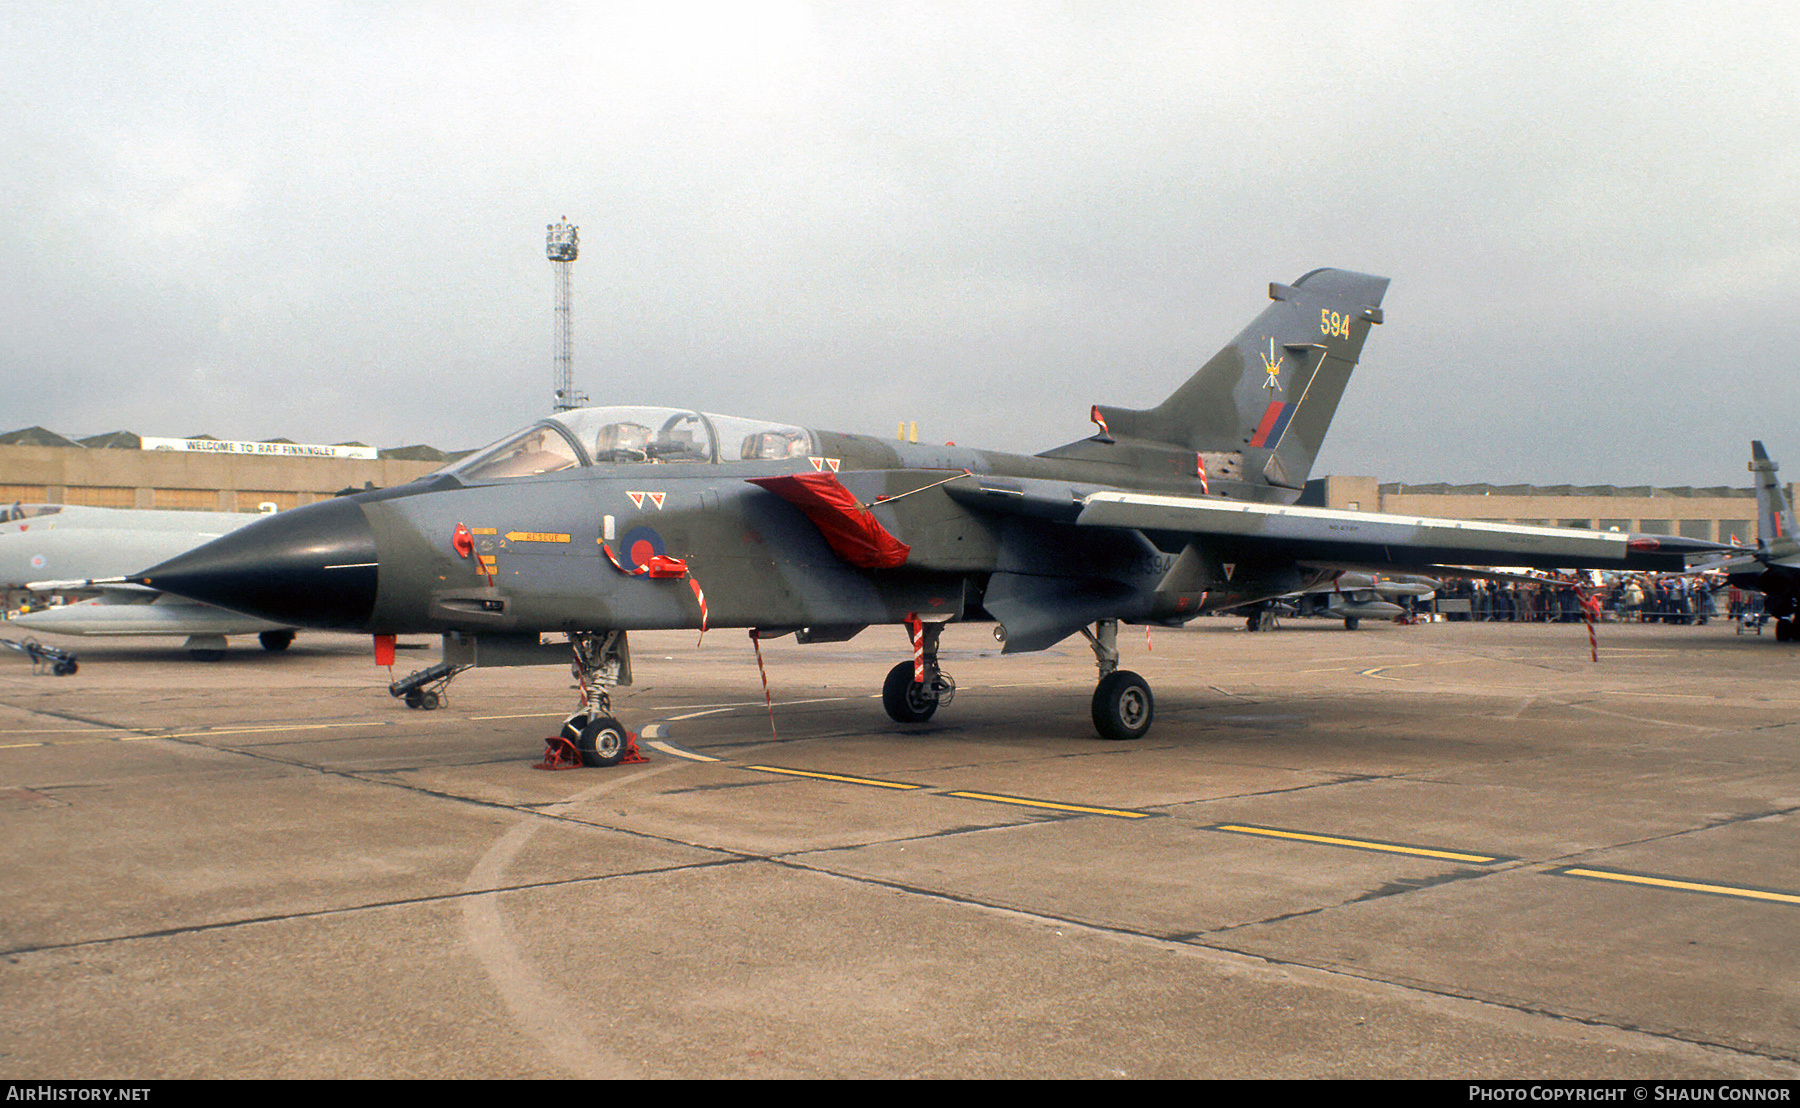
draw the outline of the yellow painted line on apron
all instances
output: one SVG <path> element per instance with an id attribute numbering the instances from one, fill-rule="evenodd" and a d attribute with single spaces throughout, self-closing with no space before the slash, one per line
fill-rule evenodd
<path id="1" fill-rule="evenodd" d="M 1129 819 L 1150 818 L 1150 813 L 1093 806 L 1069 804 L 995 794 L 966 791 L 953 791 L 944 794 L 948 796 L 1050 810 L 1102 815 Z"/>
<path id="2" fill-rule="evenodd" d="M 1226 832 L 1380 852 L 1484 864 L 1489 864 L 1504 860 L 1503 856 L 1494 856 L 1444 850 L 1371 840 L 1356 839 L 1237 824 L 1218 824 L 1207 829 Z"/>
<path id="3" fill-rule="evenodd" d="M 756 771 L 786 775 L 899 790 L 915 790 L 925 787 L 921 785 L 863 778 L 846 775 L 809 771 L 762 765 L 750 765 L 743 768 Z"/>
<path id="4" fill-rule="evenodd" d="M 1577 867 L 1564 867 L 1550 872 L 1576 877 L 1634 884 L 1692 892 L 1788 904 L 1800 905 L 1800 894 L 1728 885 L 1692 881 L 1641 874 Z"/>

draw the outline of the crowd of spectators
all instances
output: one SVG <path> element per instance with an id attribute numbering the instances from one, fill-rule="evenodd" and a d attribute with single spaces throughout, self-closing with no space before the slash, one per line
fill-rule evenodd
<path id="1" fill-rule="evenodd" d="M 1448 580 L 1438 596 L 1448 600 L 1468 600 L 1468 619 L 1480 622 L 1580 622 L 1583 618 L 1583 596 L 1616 621 L 1701 625 L 1719 616 L 1718 593 L 1728 591 L 1728 615 L 1734 619 L 1760 610 L 1761 594 L 1732 588 L 1727 590 L 1723 579 L 1704 575 L 1689 577 L 1617 574 L 1594 581 L 1568 578 L 1539 582 Z"/>

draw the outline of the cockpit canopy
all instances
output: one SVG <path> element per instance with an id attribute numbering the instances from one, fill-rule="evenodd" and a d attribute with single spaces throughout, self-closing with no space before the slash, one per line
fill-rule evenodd
<path id="1" fill-rule="evenodd" d="M 530 476 L 579 467 L 605 465 L 684 464 L 800 458 L 816 453 L 810 432 L 798 427 L 679 409 L 645 407 L 610 407 L 573 410 L 556 414 L 444 470 L 465 480 L 488 480 Z"/>

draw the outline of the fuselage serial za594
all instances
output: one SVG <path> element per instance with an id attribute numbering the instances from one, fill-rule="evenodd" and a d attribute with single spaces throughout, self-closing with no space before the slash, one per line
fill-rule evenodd
<path id="1" fill-rule="evenodd" d="M 287 624 L 391 634 L 437 632 L 445 635 L 445 673 L 464 665 L 570 659 L 569 644 L 539 644 L 546 632 L 569 637 L 584 697 L 567 728 L 591 764 L 611 764 L 623 750 L 625 730 L 607 713 L 606 687 L 630 682 L 628 630 L 745 627 L 762 639 L 794 632 L 802 642 L 841 642 L 876 623 L 905 626 L 913 651 L 886 678 L 883 706 L 897 722 L 921 722 L 950 700 L 956 686 L 937 664 L 938 634 L 949 621 L 990 621 L 1005 653 L 1041 650 L 1079 632 L 1092 645 L 1100 676 L 1091 707 L 1096 729 L 1107 738 L 1138 738 L 1151 727 L 1154 699 L 1144 679 L 1117 666 L 1120 622 L 1178 625 L 1198 615 L 1296 592 L 1347 569 L 1426 572 L 1445 564 L 1680 570 L 1687 545 L 1670 539 L 1294 507 L 1371 326 L 1378 323 L 1388 279 L 1323 268 L 1269 290 L 1273 303 L 1163 403 L 1145 411 L 1093 406 L 1096 435 L 1034 456 L 906 443 L 675 409 L 611 407 L 562 412 L 421 481 L 279 513 L 134 576 L 139 583 Z"/>

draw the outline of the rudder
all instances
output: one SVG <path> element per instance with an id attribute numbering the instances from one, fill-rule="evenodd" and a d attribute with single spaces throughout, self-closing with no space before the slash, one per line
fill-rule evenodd
<path id="1" fill-rule="evenodd" d="M 1751 444 L 1752 456 L 1747 468 L 1757 476 L 1756 496 L 1758 511 L 1758 550 L 1767 556 L 1782 557 L 1800 553 L 1800 543 L 1791 534 L 1792 519 L 1786 497 L 1776 477 L 1780 465 L 1770 459 L 1761 440 L 1753 440 Z"/>

